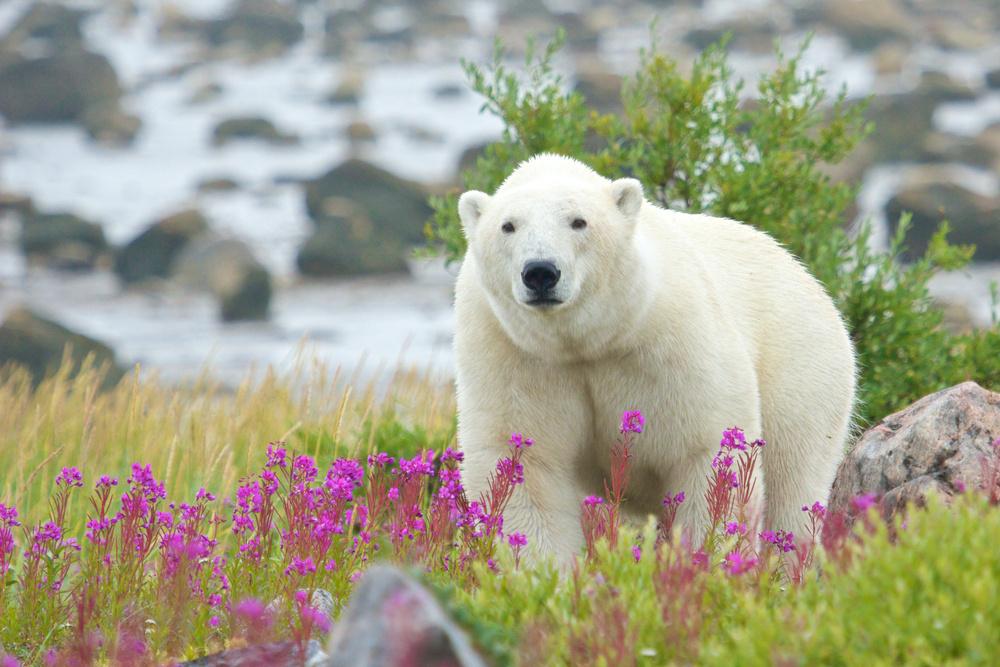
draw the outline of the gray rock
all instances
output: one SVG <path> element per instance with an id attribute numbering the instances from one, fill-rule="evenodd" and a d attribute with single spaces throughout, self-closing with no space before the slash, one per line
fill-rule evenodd
<path id="1" fill-rule="evenodd" d="M 80 48 L 83 42 L 81 23 L 85 16 L 85 12 L 60 5 L 44 2 L 36 2 L 31 6 L 0 40 L 0 51 L 13 53 L 19 52 L 28 57 L 42 55 L 38 52 L 41 48 L 49 52 L 60 52 Z"/>
<path id="2" fill-rule="evenodd" d="M 801 5 L 795 11 L 795 18 L 798 23 L 815 27 L 828 26 L 844 37 L 855 50 L 870 51 L 887 41 L 908 40 L 915 29 L 911 18 L 902 4 L 893 0 L 823 0 L 817 3 Z"/>
<path id="3" fill-rule="evenodd" d="M 903 256 L 904 261 L 913 261 L 923 255 L 931 238 L 942 220 L 948 220 L 952 230 L 947 239 L 953 244 L 976 244 L 975 261 L 992 261 L 1000 259 L 1000 198 L 983 196 L 970 191 L 959 185 L 946 181 L 917 182 L 904 188 L 887 203 L 885 210 L 890 227 L 894 230 L 903 211 L 912 213 L 912 226 L 906 234 L 907 249 Z"/>
<path id="4" fill-rule="evenodd" d="M 1000 395 L 984 389 L 972 381 L 961 384 L 925 397 L 903 410 L 885 418 L 864 433 L 840 465 L 830 496 L 829 512 L 855 514 L 851 500 L 869 493 L 881 497 L 881 507 L 887 520 L 904 509 L 909 501 L 921 506 L 932 491 L 947 501 L 964 488 L 969 491 L 981 488 L 985 461 L 993 455 L 992 443 L 1000 437 Z"/>
<path id="5" fill-rule="evenodd" d="M 35 3 L 0 41 L 0 114 L 11 124 L 34 123 L 75 123 L 84 127 L 93 138 L 104 143 L 118 145 L 130 143 L 139 128 L 139 120 L 122 112 L 118 105 L 122 92 L 115 71 L 105 56 L 87 51 L 82 39 L 80 24 L 84 13 L 45 3 Z"/>
<path id="6" fill-rule="evenodd" d="M 315 640 L 310 640 L 303 655 L 299 656 L 299 650 L 295 642 L 289 641 L 237 648 L 219 652 L 179 664 L 186 667 L 299 667 L 315 664 L 315 659 L 323 657 L 320 643 Z"/>
<path id="7" fill-rule="evenodd" d="M 306 186 L 306 201 L 309 214 L 316 223 L 316 231 L 299 250 L 298 265 L 303 275 L 316 276 L 352 275 L 404 271 L 410 247 L 423 241 L 423 228 L 432 211 L 426 201 L 427 196 L 422 188 L 361 160 L 349 160 Z"/>
<path id="8" fill-rule="evenodd" d="M 189 210 L 168 217 L 155 223 L 119 251 L 114 269 L 123 282 L 131 284 L 157 278 L 163 279 L 169 277 L 174 261 L 182 249 L 196 237 L 206 232 L 209 224 L 197 210 Z"/>
<path id="9" fill-rule="evenodd" d="M 986 85 L 991 89 L 1000 89 L 1000 68 L 994 69 L 986 73 L 985 78 Z"/>
<path id="10" fill-rule="evenodd" d="M 35 386 L 60 368 L 66 354 L 70 360 L 70 376 L 75 376 L 80 370 L 85 360 L 89 358 L 94 367 L 105 371 L 102 382 L 102 388 L 112 388 L 123 376 L 125 371 L 116 364 L 114 352 L 105 344 L 71 330 L 24 307 L 18 307 L 8 311 L 0 328 L 0 368 L 13 364 L 25 367 L 30 374 Z"/>
<path id="11" fill-rule="evenodd" d="M 100 225 L 68 213 L 46 214 L 34 213 L 24 217 L 20 240 L 21 249 L 30 264 L 42 265 L 65 270 L 82 270 L 93 269 L 100 261 L 108 256 L 109 248 Z"/>
<path id="12" fill-rule="evenodd" d="M 369 570 L 357 586 L 339 622 L 332 631 L 327 649 L 328 659 L 323 663 L 325 667 L 401 667 L 405 665 L 471 667 L 485 666 L 483 659 L 475 652 L 466 636 L 448 617 L 428 591 L 393 567 L 379 564 Z"/>
<path id="13" fill-rule="evenodd" d="M 928 152 L 925 138 L 933 129 L 932 117 L 935 110 L 941 103 L 953 101 L 968 101 L 975 98 L 975 91 L 955 82 L 945 74 L 938 72 L 924 72 L 919 87 L 910 92 L 876 97 L 871 101 L 866 118 L 874 123 L 875 129 L 864 143 L 872 147 L 869 152 L 874 163 L 902 161 L 907 162 L 925 162 L 937 159 L 933 152 Z"/>
<path id="14" fill-rule="evenodd" d="M 238 239 L 230 238 L 222 239 L 204 235 L 181 250 L 171 268 L 170 277 L 185 287 L 209 291 L 219 299 L 221 319 L 227 322 L 261 320 L 267 319 L 272 292 L 270 274 L 255 257 L 247 245 Z"/>
<path id="15" fill-rule="evenodd" d="M 200 25 L 203 38 L 215 47 L 234 44 L 246 49 L 250 53 L 266 54 L 279 53 L 300 41 L 304 33 L 303 25 L 298 18 L 295 5 L 282 3 L 275 0 L 240 0 L 231 13 L 222 19 L 205 21 Z"/>

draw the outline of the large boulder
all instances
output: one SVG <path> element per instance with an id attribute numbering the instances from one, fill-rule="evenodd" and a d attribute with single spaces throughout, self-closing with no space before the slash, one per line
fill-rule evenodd
<path id="1" fill-rule="evenodd" d="M 184 286 L 209 291 L 219 299 L 221 319 L 225 322 L 267 319 L 272 292 L 270 274 L 256 258 L 246 244 L 235 238 L 214 238 L 207 235 L 188 246 L 180 253 L 171 271 L 171 277 Z"/>
<path id="2" fill-rule="evenodd" d="M 862 496 L 871 495 L 881 498 L 881 507 L 887 520 L 904 509 L 908 503 L 924 504 L 928 495 L 934 492 L 947 502 L 957 493 L 980 489 L 984 479 L 985 462 L 994 456 L 993 443 L 1000 439 L 1000 394 L 986 390 L 973 382 L 966 382 L 925 397 L 906 408 L 883 419 L 864 433 L 840 465 L 830 496 L 829 511 L 835 513 L 846 512 L 849 516 L 857 512 L 852 500 Z"/>
<path id="3" fill-rule="evenodd" d="M 194 239 L 208 230 L 208 224 L 204 217 L 196 210 L 189 210 L 168 217 L 155 223 L 119 251 L 114 268 L 121 280 L 127 284 L 137 283 L 152 279 L 164 279 L 169 277 L 173 263 L 182 249 Z"/>
<path id="4" fill-rule="evenodd" d="M 94 139 L 110 144 L 127 144 L 139 129 L 140 121 L 120 111 L 119 102 L 122 92 L 115 71 L 105 56 L 87 51 L 82 40 L 79 24 L 83 13 L 39 2 L 20 19 L 0 41 L 0 114 L 10 123 L 75 123 L 83 126 Z"/>
<path id="5" fill-rule="evenodd" d="M 68 213 L 43 214 L 39 213 L 30 213 L 23 218 L 20 240 L 21 249 L 30 264 L 68 270 L 84 270 L 94 268 L 99 262 L 108 257 L 109 248 L 100 225 Z"/>
<path id="6" fill-rule="evenodd" d="M 451 621 L 431 594 L 421 586 L 391 566 L 381 565 L 370 568 L 356 587 L 343 614 L 331 633 L 323 667 L 395 667 L 403 665 L 470 667 L 485 667 L 485 662 L 474 650 L 464 633 Z"/>
<path id="7" fill-rule="evenodd" d="M 913 261 L 923 255 L 931 238 L 943 220 L 948 220 L 952 230 L 947 240 L 956 244 L 976 244 L 976 251 L 974 257 L 975 261 L 991 261 L 1000 260 L 1000 198 L 982 196 L 954 183 L 945 180 L 924 182 L 917 180 L 904 188 L 887 203 L 885 210 L 889 225 L 894 231 L 903 212 L 912 213 L 912 226 L 906 234 L 906 251 L 903 256 L 904 261 Z"/>
<path id="8" fill-rule="evenodd" d="M 308 211 L 316 224 L 316 233 L 302 246 L 298 259 L 299 269 L 305 276 L 330 276 L 405 271 L 410 246 L 423 242 L 423 228 L 432 211 L 426 200 L 427 196 L 422 188 L 363 161 L 352 159 L 337 167 L 318 179 L 307 184 L 306 197 Z"/>
<path id="9" fill-rule="evenodd" d="M 287 641 L 240 647 L 218 652 L 180 663 L 180 667 L 302 667 L 312 667 L 320 662 L 323 656 L 320 642 L 311 639 L 305 647 L 304 654 L 300 656 L 296 641 Z"/>
<path id="10" fill-rule="evenodd" d="M 105 344 L 71 330 L 24 307 L 19 307 L 8 311 L 0 328 L 0 367 L 8 367 L 12 364 L 25 367 L 29 371 L 36 386 L 45 378 L 60 368 L 65 356 L 69 358 L 71 376 L 78 373 L 86 359 L 91 359 L 94 368 L 104 369 L 103 388 L 111 388 L 124 376 L 124 370 L 117 365 L 114 352 Z"/>

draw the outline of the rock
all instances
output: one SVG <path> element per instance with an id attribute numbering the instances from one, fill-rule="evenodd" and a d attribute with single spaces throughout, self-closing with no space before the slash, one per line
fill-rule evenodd
<path id="1" fill-rule="evenodd" d="M 894 0 L 825 0 L 818 4 L 821 21 L 832 28 L 846 39 L 854 49 L 862 51 L 872 51 L 885 41 L 908 41 L 912 31 L 911 20 L 902 4 Z M 804 12 L 796 12 L 797 18 L 801 21 L 815 18 L 812 13 L 814 9 L 810 7 Z"/>
<path id="2" fill-rule="evenodd" d="M 922 155 L 926 161 L 934 163 L 963 163 L 986 169 L 992 168 L 997 155 L 978 138 L 972 139 L 951 134 L 935 132 L 930 132 L 923 138 Z"/>
<path id="3" fill-rule="evenodd" d="M 286 641 L 226 650 L 178 664 L 187 667 L 278 667 L 302 667 L 305 663 L 307 667 L 319 663 L 325 656 L 322 652 L 320 642 L 311 639 L 306 647 L 304 655 L 300 657 L 298 647 L 294 641 Z"/>
<path id="4" fill-rule="evenodd" d="M 371 142 L 376 140 L 376 133 L 369 123 L 361 120 L 354 120 L 347 125 L 346 132 L 348 139 L 352 142 Z"/>
<path id="5" fill-rule="evenodd" d="M 245 54 L 254 57 L 279 54 L 302 39 L 304 32 L 303 26 L 298 18 L 295 4 L 282 3 L 275 0 L 241 0 L 229 15 L 221 19 L 204 21 L 200 24 L 201 34 L 208 43 L 215 47 L 232 46 L 242 49 Z"/>
<path id="6" fill-rule="evenodd" d="M 274 145 L 286 145 L 299 143 L 298 136 L 281 134 L 269 120 L 258 117 L 228 119 L 222 122 L 214 128 L 212 144 L 216 146 L 221 146 L 231 141 L 252 139 L 261 140 Z"/>
<path id="7" fill-rule="evenodd" d="M 37 213 L 33 200 L 30 197 L 7 192 L 0 191 L 0 216 L 8 212 L 10 212 L 20 217 L 22 220 Z"/>
<path id="8" fill-rule="evenodd" d="M 423 241 L 423 228 L 432 211 L 426 201 L 426 194 L 422 188 L 363 161 L 351 159 L 319 178 L 307 184 L 306 191 L 307 208 L 317 227 L 315 234 L 302 246 L 298 259 L 299 269 L 305 276 L 329 276 L 404 271 L 410 247 Z"/>
<path id="9" fill-rule="evenodd" d="M 932 491 L 948 502 L 962 488 L 972 491 L 982 486 L 984 461 L 993 456 L 992 443 L 1000 437 L 1000 395 L 986 390 L 973 382 L 966 382 L 925 397 L 903 410 L 885 418 L 864 433 L 840 465 L 830 496 L 829 511 L 835 514 L 839 512 L 855 513 L 851 501 L 859 496 L 871 494 L 881 497 L 881 507 L 887 519 L 902 511 L 910 501 L 921 506 Z"/>
<path id="10" fill-rule="evenodd" d="M 53 53 L 81 49 L 83 41 L 81 23 L 87 12 L 45 2 L 36 2 L 28 9 L 0 41 L 0 52 L 19 53 L 26 57 L 36 57 Z"/>
<path id="11" fill-rule="evenodd" d="M 31 375 L 35 386 L 61 367 L 64 355 L 68 355 L 71 360 L 70 376 L 75 376 L 79 372 L 85 359 L 91 358 L 93 366 L 105 372 L 102 382 L 102 388 L 111 388 L 123 377 L 124 371 L 115 363 L 115 354 L 107 345 L 86 336 L 76 333 L 53 321 L 39 315 L 24 307 L 18 307 L 8 311 L 0 328 L 0 366 L 15 364 L 25 367 Z"/>
<path id="12" fill-rule="evenodd" d="M 371 568 L 357 585 L 340 620 L 331 633 L 324 667 L 394 667 L 405 665 L 471 667 L 486 666 L 484 660 L 474 651 L 464 633 L 451 621 L 431 594 L 421 586 L 390 566 L 380 565 Z"/>
<path id="13" fill-rule="evenodd" d="M 76 123 L 82 125 L 95 140 L 114 145 L 128 144 L 133 139 L 141 121 L 122 112 L 118 105 L 122 92 L 115 71 L 106 57 L 86 51 L 80 28 L 83 13 L 44 3 L 36 3 L 8 32 L 0 42 L 0 113 L 11 124 L 34 123 Z"/>
<path id="14" fill-rule="evenodd" d="M 220 84 L 214 82 L 201 85 L 194 91 L 188 99 L 188 103 L 194 105 L 204 104 L 218 100 L 223 95 L 223 89 Z"/>
<path id="15" fill-rule="evenodd" d="M 880 45 L 872 54 L 872 60 L 877 74 L 882 75 L 898 75 L 902 72 L 905 65 L 910 54 L 910 46 L 904 42 L 887 42 Z"/>
<path id="16" fill-rule="evenodd" d="M 985 78 L 986 85 L 991 89 L 1000 89 L 1000 68 L 994 69 L 986 73 Z"/>
<path id="17" fill-rule="evenodd" d="M 155 278 L 167 278 L 170 274 L 173 262 L 183 248 L 197 236 L 207 231 L 208 224 L 204 217 L 196 210 L 189 210 L 171 216 L 155 223 L 119 251 L 114 268 L 119 277 L 127 284 L 135 283 Z"/>
<path id="18" fill-rule="evenodd" d="M 874 131 L 864 142 L 873 148 L 871 155 L 874 163 L 891 162 L 922 162 L 928 159 L 924 147 L 924 137 L 933 130 L 932 116 L 939 103 L 950 101 L 966 101 L 975 99 L 974 91 L 953 81 L 949 76 L 939 72 L 925 72 L 918 87 L 912 92 L 875 97 L 871 102 L 867 114 L 868 120 L 873 121 L 875 126 Z"/>
<path id="19" fill-rule="evenodd" d="M 947 239 L 954 244 L 976 244 L 976 249 L 973 259 L 977 261 L 989 261 L 1000 260 L 1000 199 L 993 197 L 985 197 L 954 183 L 942 180 L 926 182 L 912 182 L 906 186 L 887 203 L 885 210 L 890 229 L 896 230 L 901 213 L 912 212 L 912 225 L 906 236 L 907 249 L 901 258 L 906 262 L 914 261 L 923 255 L 931 238 L 942 220 L 948 220 L 952 230 Z"/>
<path id="20" fill-rule="evenodd" d="M 359 103 L 364 90 L 365 78 L 365 73 L 362 67 L 349 67 L 345 65 L 343 74 L 337 86 L 327 99 L 330 104 L 337 105 L 351 105 L 355 106 Z"/>
<path id="21" fill-rule="evenodd" d="M 732 37 L 727 47 L 730 50 L 765 55 L 773 54 L 775 40 L 780 36 L 776 26 L 766 22 L 742 18 L 710 26 L 695 27 L 685 34 L 683 41 L 698 51 L 702 51 L 710 46 L 719 42 L 728 33 Z"/>
<path id="22" fill-rule="evenodd" d="M 107 257 L 109 248 L 100 225 L 68 213 L 44 214 L 35 214 L 24 217 L 20 241 L 21 249 L 30 264 L 43 265 L 66 270 L 85 270 L 95 268 L 99 261 Z"/>
<path id="23" fill-rule="evenodd" d="M 255 257 L 247 245 L 240 240 L 232 238 L 220 239 L 205 235 L 181 249 L 171 268 L 170 277 L 185 287 L 209 291 L 219 298 L 221 318 L 225 322 L 261 320 L 267 319 L 272 292 L 270 274 Z"/>
<path id="24" fill-rule="evenodd" d="M 624 107 L 622 100 L 622 90 L 623 78 L 606 69 L 598 59 L 582 59 L 578 66 L 575 91 L 581 93 L 587 101 L 588 106 L 604 114 L 612 114 L 623 115 Z"/>
<path id="25" fill-rule="evenodd" d="M 953 50 L 978 51 L 986 49 L 992 43 L 992 34 L 988 31 L 979 29 L 956 17 L 936 16 L 928 21 L 929 32 L 935 42 L 943 48 Z"/>
<path id="26" fill-rule="evenodd" d="M 239 183 L 233 179 L 224 177 L 207 179 L 199 182 L 197 186 L 198 191 L 202 193 L 229 192 L 241 189 Z"/>

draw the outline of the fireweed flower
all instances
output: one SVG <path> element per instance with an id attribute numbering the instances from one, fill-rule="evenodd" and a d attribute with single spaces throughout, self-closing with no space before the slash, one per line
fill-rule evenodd
<path id="1" fill-rule="evenodd" d="M 394 458 L 380 451 L 377 455 L 369 455 L 367 461 L 369 466 L 372 467 L 386 468 L 393 465 L 395 462 Z"/>
<path id="2" fill-rule="evenodd" d="M 632 550 L 633 556 L 636 563 L 640 561 L 642 554 L 642 548 L 638 545 L 633 545 Z"/>
<path id="3" fill-rule="evenodd" d="M 602 505 L 604 501 L 602 497 L 590 495 L 584 499 L 584 505 L 592 507 Z"/>
<path id="4" fill-rule="evenodd" d="M 727 573 L 731 576 L 737 576 L 743 574 L 753 568 L 758 563 L 758 559 L 755 557 L 744 558 L 738 551 L 734 551 L 725 559 Z"/>
<path id="5" fill-rule="evenodd" d="M 624 411 L 622 417 L 622 422 L 620 428 L 620 434 L 632 433 L 641 434 L 644 426 L 644 417 L 640 411 Z"/>
<path id="6" fill-rule="evenodd" d="M 147 502 L 152 502 L 158 499 L 166 499 L 166 494 L 164 484 L 158 481 L 152 476 L 151 465 L 147 463 L 144 467 L 138 463 L 133 463 L 131 467 L 131 474 L 127 481 L 131 486 L 132 492 L 139 492 Z"/>
<path id="7" fill-rule="evenodd" d="M 855 510 L 859 513 L 865 512 L 877 502 L 877 494 L 865 494 L 852 499 L 851 503 Z"/>
<path id="8" fill-rule="evenodd" d="M 741 523 L 733 522 L 728 522 L 726 526 L 725 534 L 728 536 L 733 535 L 742 535 L 746 534 L 746 528 L 745 524 Z"/>
<path id="9" fill-rule="evenodd" d="M 109 488 L 112 486 L 117 486 L 119 481 L 117 477 L 112 478 L 107 475 L 101 475 L 98 480 L 95 486 L 96 489 L 105 488 Z"/>
<path id="10" fill-rule="evenodd" d="M 680 492 L 673 497 L 668 493 L 665 497 L 662 503 L 664 507 L 675 507 L 679 505 L 684 502 L 685 497 L 684 492 Z"/>
<path id="11" fill-rule="evenodd" d="M 533 438 L 524 438 L 520 433 L 512 433 L 508 444 L 516 450 L 519 450 L 523 448 L 531 447 L 533 443 Z M 463 459 L 455 459 L 460 461 Z"/>
<path id="12" fill-rule="evenodd" d="M 498 461 L 496 468 L 501 478 L 508 479 L 511 485 L 515 485 L 523 483 L 524 479 L 523 472 L 523 465 L 519 462 L 515 463 L 511 458 L 503 458 Z"/>
<path id="13" fill-rule="evenodd" d="M 793 543 L 794 537 L 793 532 L 777 531 L 772 531 L 768 530 L 758 534 L 758 537 L 763 541 L 773 545 L 782 553 L 797 550 Z"/>
<path id="14" fill-rule="evenodd" d="M 196 494 L 196 500 L 204 500 L 213 501 L 217 498 L 215 495 L 207 491 L 202 487 Z"/>
<path id="15" fill-rule="evenodd" d="M 511 533 L 508 537 L 508 542 L 511 547 L 518 548 L 523 547 L 527 545 L 527 537 L 520 533 Z"/>
<path id="16" fill-rule="evenodd" d="M 435 473 L 433 464 L 434 452 L 429 449 L 423 456 L 419 455 L 410 460 L 399 458 L 399 474 L 404 474 L 414 476 L 420 475 L 431 476 Z"/>
<path id="17" fill-rule="evenodd" d="M 265 468 L 277 467 L 282 469 L 286 467 L 287 449 L 275 445 L 283 445 L 283 442 L 273 442 L 268 445 L 267 454 L 267 461 L 265 464 Z"/>
<path id="18" fill-rule="evenodd" d="M 442 462 L 446 462 L 453 459 L 456 463 L 460 463 L 464 461 L 464 453 L 462 452 L 453 450 L 451 447 L 447 447 L 441 457 Z"/>
<path id="19" fill-rule="evenodd" d="M 83 485 L 81 471 L 76 467 L 64 467 L 61 473 L 56 477 L 55 482 L 57 486 L 65 486 L 67 489 L 73 487 L 82 487 Z"/>
<path id="20" fill-rule="evenodd" d="M 811 507 L 805 506 L 801 507 L 803 512 L 808 512 L 819 518 L 825 517 L 826 512 L 826 508 L 822 504 L 817 501 Z"/>
<path id="21" fill-rule="evenodd" d="M 4 504 L 0 502 L 0 526 L 7 527 L 14 527 L 22 525 L 16 519 L 18 515 L 18 512 L 15 506 L 8 507 Z"/>

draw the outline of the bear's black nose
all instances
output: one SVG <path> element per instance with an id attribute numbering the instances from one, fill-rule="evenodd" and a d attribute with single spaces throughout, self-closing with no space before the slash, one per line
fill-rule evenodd
<path id="1" fill-rule="evenodd" d="M 526 263 L 521 274 L 523 283 L 530 290 L 537 293 L 543 293 L 549 290 L 557 284 L 561 276 L 560 272 L 552 262 L 548 261 L 531 261 Z"/>

